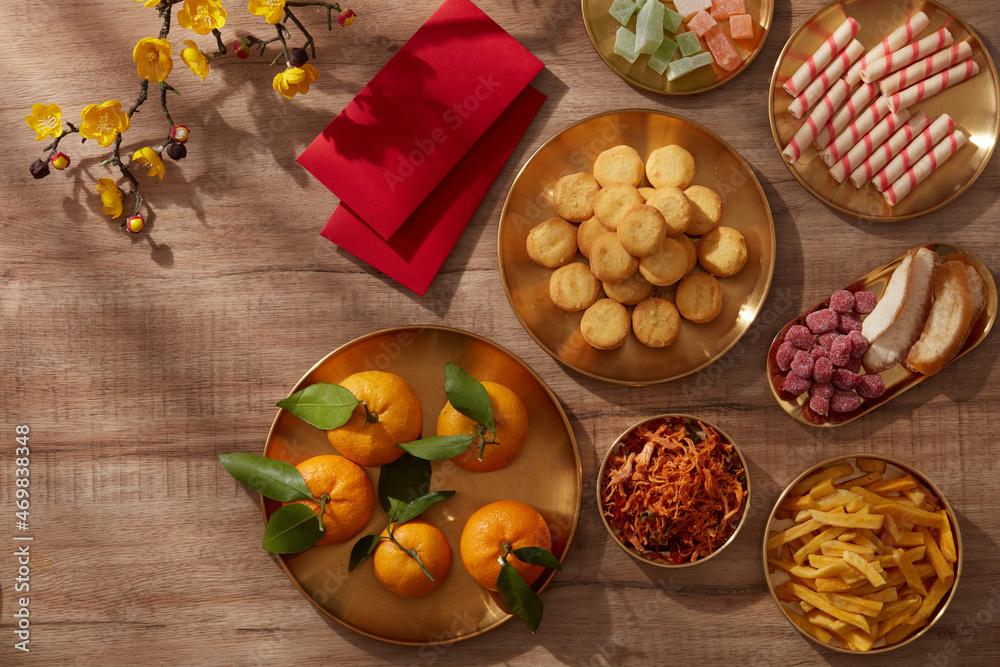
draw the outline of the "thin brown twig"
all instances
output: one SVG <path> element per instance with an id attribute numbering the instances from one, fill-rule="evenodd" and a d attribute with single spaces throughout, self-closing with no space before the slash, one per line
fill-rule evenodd
<path id="1" fill-rule="evenodd" d="M 311 57 L 316 58 L 316 52 L 314 40 L 312 36 L 301 22 L 297 18 L 286 5 L 285 10 L 285 14 L 286 18 L 291 20 L 299 29 L 306 38 L 305 42 L 301 48 L 305 49 L 311 47 Z"/>
<path id="2" fill-rule="evenodd" d="M 212 56 L 213 58 L 218 57 L 227 53 L 227 49 L 222 39 L 221 33 L 219 29 L 213 29 L 212 33 L 215 37 L 217 41 L 218 49 Z"/>

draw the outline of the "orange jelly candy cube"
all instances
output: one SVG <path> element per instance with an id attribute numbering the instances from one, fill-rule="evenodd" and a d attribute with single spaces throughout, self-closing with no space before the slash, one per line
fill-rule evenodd
<path id="1" fill-rule="evenodd" d="M 746 14 L 732 15 L 729 20 L 730 24 L 730 31 L 733 39 L 752 39 L 754 34 L 752 18 Z"/>
<path id="2" fill-rule="evenodd" d="M 732 71 L 739 67 L 743 60 L 739 54 L 732 39 L 722 30 L 720 26 L 716 25 L 706 33 L 705 38 L 711 52 L 719 66 L 728 71 Z"/>
<path id="3" fill-rule="evenodd" d="M 712 0 L 712 7 L 710 11 L 712 17 L 717 21 L 722 21 L 729 18 L 733 15 L 742 14 L 746 14 L 745 0 Z"/>
<path id="4" fill-rule="evenodd" d="M 704 36 L 709 30 L 717 25 L 716 20 L 711 17 L 708 12 L 701 9 L 693 18 L 687 22 L 687 27 L 694 32 L 700 37 Z"/>

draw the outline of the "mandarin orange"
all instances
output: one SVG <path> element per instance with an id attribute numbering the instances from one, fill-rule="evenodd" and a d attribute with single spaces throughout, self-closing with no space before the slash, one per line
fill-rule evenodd
<path id="1" fill-rule="evenodd" d="M 533 546 L 551 550 L 551 535 L 545 520 L 537 510 L 522 502 L 511 500 L 501 500 L 489 504 L 476 511 L 467 521 L 460 540 L 460 555 L 465 567 L 474 580 L 482 586 L 493 591 L 497 591 L 497 580 L 501 567 L 498 561 L 506 547 L 509 551 L 524 547 Z M 541 566 L 522 562 L 516 556 L 510 555 L 508 561 L 530 586 L 545 569 Z"/>
<path id="2" fill-rule="evenodd" d="M 414 551 L 432 577 L 433 581 L 423 572 L 415 559 L 396 544 L 387 539 L 382 539 L 373 556 L 374 571 L 380 583 L 392 592 L 405 597 L 421 597 L 438 588 L 449 573 L 452 557 L 450 545 L 445 535 L 439 528 L 421 519 L 414 519 L 395 528 L 393 532 L 395 538 L 403 548 Z M 380 536 L 388 539 L 388 530 L 384 530 Z"/>
<path id="3" fill-rule="evenodd" d="M 528 430 L 528 418 L 527 411 L 522 401 L 511 389 L 494 382 L 482 382 L 490 399 L 496 434 L 487 433 L 488 440 L 491 436 L 495 443 L 488 442 L 479 461 L 480 436 L 476 438 L 465 451 L 451 459 L 458 467 L 475 472 L 488 472 L 498 470 L 510 464 L 519 453 L 526 442 Z M 440 436 L 455 435 L 475 435 L 479 426 L 475 421 L 457 411 L 448 401 L 439 414 L 436 433 Z"/>
<path id="4" fill-rule="evenodd" d="M 296 466 L 302 475 L 311 494 L 318 499 L 325 493 L 329 498 L 324 510 L 323 523 L 326 532 L 317 544 L 323 545 L 338 544 L 348 541 L 365 528 L 373 513 L 375 498 L 371 483 L 367 474 L 360 466 L 341 456 L 323 455 L 306 460 Z M 295 502 L 307 505 L 316 513 L 319 509 L 319 505 L 309 499 Z"/>
<path id="5" fill-rule="evenodd" d="M 419 400 L 405 380 L 396 374 L 379 371 L 365 371 L 348 376 L 340 384 L 365 404 L 357 404 L 349 421 L 341 427 L 327 431 L 329 441 L 341 454 L 361 466 L 380 466 L 396 460 L 405 452 L 396 445 L 420 438 L 422 423 L 422 413 Z"/>

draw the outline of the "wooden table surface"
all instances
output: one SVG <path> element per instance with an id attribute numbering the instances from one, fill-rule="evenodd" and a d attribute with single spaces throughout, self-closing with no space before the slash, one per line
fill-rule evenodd
<path id="1" fill-rule="evenodd" d="M 804 427 L 783 414 L 766 386 L 764 354 L 778 327 L 837 287 L 924 241 L 950 241 L 975 250 L 996 274 L 1000 259 L 994 222 L 1000 217 L 998 156 L 963 197 L 939 212 L 902 224 L 869 224 L 832 212 L 792 180 L 770 138 L 765 101 L 772 65 L 794 27 L 823 4 L 820 0 L 777 3 L 771 33 L 758 59 L 729 85 L 696 97 L 668 98 L 635 90 L 604 66 L 588 40 L 574 0 L 476 2 L 547 65 L 534 84 L 549 97 L 426 295 L 420 299 L 318 236 L 337 199 L 293 160 L 437 7 L 437 0 L 394 3 L 355 2 L 361 17 L 350 29 L 323 30 L 324 16 L 299 10 L 316 35 L 322 79 L 306 97 L 287 101 L 273 92 L 266 58 L 220 60 L 202 84 L 176 62 L 174 118 L 191 128 L 188 159 L 169 163 L 163 182 L 139 176 L 153 213 L 145 233 L 131 238 L 103 215 L 94 189 L 105 151 L 69 141 L 74 166 L 34 183 L 26 170 L 40 148 L 23 121 L 32 102 L 58 102 L 70 121 L 83 105 L 113 98 L 131 101 L 139 88 L 130 54 L 136 40 L 159 30 L 155 11 L 133 2 L 101 0 L 4 15 L 0 28 L 4 48 L 0 214 L 0 396 L 5 434 L 0 437 L 0 534 L 32 536 L 30 655 L 14 650 L 17 564 L 9 548 L 0 553 L 0 664 L 671 664 L 861 664 L 855 659 L 813 647 L 781 616 L 765 589 L 758 550 L 763 523 L 778 493 L 805 468 L 825 458 L 860 451 L 896 456 L 930 475 L 956 508 L 966 549 L 961 584 L 947 613 L 925 638 L 877 660 L 878 664 L 981 665 L 1000 659 L 1000 521 L 995 428 L 1000 429 L 999 337 L 995 334 L 964 359 L 877 412 L 832 432 Z M 562 571 L 543 595 L 546 616 L 536 637 L 515 621 L 469 642 L 422 650 L 380 643 L 346 630 L 314 610 L 260 545 L 262 526 L 258 497 L 231 479 L 215 458 L 221 451 L 261 451 L 278 400 L 319 358 L 358 335 L 399 324 L 443 324 L 485 335 L 519 355 L 548 383 L 569 415 L 581 453 L 585 489 L 578 530 Z M 508 307 L 497 269 L 496 236 L 502 201 L 519 167 L 547 137 L 586 115 L 628 106 L 664 109 L 692 118 L 723 136 L 749 162 L 765 190 L 774 218 L 779 256 L 770 295 L 742 350 L 702 373 L 660 386 L 628 388 L 590 379 L 559 365 L 533 342 Z M 605 448 L 630 422 L 667 410 L 695 413 L 723 426 L 748 456 L 755 494 L 746 528 L 728 552 L 704 566 L 668 575 L 627 558 L 605 535 L 590 489 Z M 14 529 L 14 440 L 16 424 L 31 425 L 30 531 Z M 1000 24 L 996 2 L 953 0 L 949 5 L 977 28 L 996 61 Z M 160 138 L 163 122 L 154 102 L 138 113 L 124 145 L 135 146 Z M 226 37 L 267 26 L 231 1 Z"/>

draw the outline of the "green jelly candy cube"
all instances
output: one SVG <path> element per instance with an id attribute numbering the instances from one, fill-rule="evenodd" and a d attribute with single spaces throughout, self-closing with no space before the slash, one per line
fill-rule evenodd
<path id="1" fill-rule="evenodd" d="M 693 55 L 702 51 L 702 48 L 700 40 L 696 33 L 692 31 L 676 34 L 676 40 L 678 44 L 681 54 L 685 57 Z"/>
<path id="2" fill-rule="evenodd" d="M 664 6 L 657 0 L 650 1 L 639 11 L 636 28 L 636 49 L 637 53 L 651 54 L 659 47 L 664 38 L 663 26 Z"/>
<path id="3" fill-rule="evenodd" d="M 647 0 L 635 0 L 636 10 L 638 11 L 642 9 L 647 3 Z"/>
<path id="4" fill-rule="evenodd" d="M 662 76 L 678 48 L 677 42 L 665 37 L 661 45 L 651 56 L 648 65 L 652 69 Z"/>
<path id="5" fill-rule="evenodd" d="M 630 63 L 634 63 L 639 55 L 635 48 L 636 36 L 635 34 L 623 26 L 618 28 L 614 48 L 614 52 L 618 55 L 624 58 Z"/>
<path id="6" fill-rule="evenodd" d="M 663 26 L 666 31 L 676 34 L 683 21 L 682 15 L 669 8 L 665 8 Z"/>
<path id="7" fill-rule="evenodd" d="M 630 22 L 632 16 L 637 10 L 636 4 L 630 0 L 614 0 L 609 11 L 610 15 L 616 19 L 622 26 L 627 26 Z"/>
<path id="8" fill-rule="evenodd" d="M 708 52 L 703 52 L 690 57 L 690 59 L 694 68 L 698 68 L 715 62 L 713 55 Z"/>
<path id="9" fill-rule="evenodd" d="M 681 58 L 670 63 L 667 75 L 668 81 L 672 81 L 691 72 L 695 69 L 691 58 Z"/>

